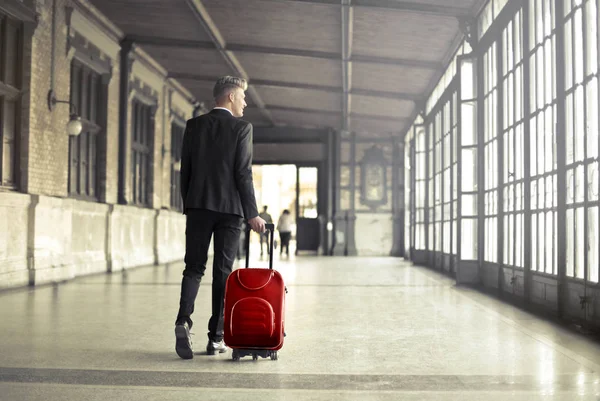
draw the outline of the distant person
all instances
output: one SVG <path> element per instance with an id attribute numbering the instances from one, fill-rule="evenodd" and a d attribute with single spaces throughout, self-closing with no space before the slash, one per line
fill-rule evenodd
<path id="1" fill-rule="evenodd" d="M 269 253 L 269 249 L 268 238 L 269 233 L 267 231 L 263 231 L 265 232 L 260 233 L 260 242 L 261 250 L 260 254 L 262 257 L 263 253 L 263 242 L 265 243 L 267 251 L 267 255 Z M 272 216 L 267 212 L 268 208 L 269 207 L 265 205 L 262 212 L 259 216 L 268 224 L 272 224 L 273 222 Z"/>
<path id="2" fill-rule="evenodd" d="M 285 209 L 280 217 L 278 221 L 277 228 L 279 232 L 281 245 L 280 250 L 280 256 L 283 254 L 284 246 L 286 250 L 286 255 L 289 256 L 289 243 L 291 238 L 292 232 L 292 225 L 293 221 L 289 210 Z"/>
<path id="3" fill-rule="evenodd" d="M 208 355 L 225 352 L 223 318 L 224 295 L 226 280 L 232 269 L 238 248 L 243 217 L 247 218 L 249 226 L 259 234 L 265 231 L 265 222 L 259 215 L 256 203 L 252 175 L 252 124 L 240 119 L 246 104 L 245 100 L 246 80 L 237 77 L 225 76 L 217 80 L 213 91 L 216 107 L 210 112 L 187 121 L 182 144 L 181 175 L 181 191 L 186 219 L 186 240 L 185 267 L 182 280 L 179 311 L 175 322 L 176 352 L 183 359 L 194 358 L 190 333 L 193 323 L 191 318 L 201 279 L 205 273 L 209 245 L 214 233 L 214 253 L 212 283 L 212 315 L 208 322 L 208 343 L 206 349 Z"/>

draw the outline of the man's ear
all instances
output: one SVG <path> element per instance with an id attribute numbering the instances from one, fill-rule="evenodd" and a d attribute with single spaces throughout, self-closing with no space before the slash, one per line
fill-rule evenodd
<path id="1" fill-rule="evenodd" d="M 228 95 L 229 100 L 233 103 L 235 99 L 235 92 L 233 91 L 231 91 Z"/>

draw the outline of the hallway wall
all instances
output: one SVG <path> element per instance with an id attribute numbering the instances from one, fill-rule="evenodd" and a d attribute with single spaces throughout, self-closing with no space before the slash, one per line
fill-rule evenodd
<path id="1" fill-rule="evenodd" d="M 192 116 L 191 94 L 175 81 L 167 79 L 167 72 L 139 47 L 122 47 L 123 33 L 86 0 L 71 1 L 57 0 L 55 10 L 51 1 L 28 1 L 16 8 L 0 9 L 0 15 L 23 29 L 17 32 L 21 42 L 23 80 L 19 85 L 24 94 L 17 103 L 16 147 L 4 150 L 5 167 L 14 163 L 15 170 L 12 177 L 5 172 L 0 182 L 0 289 L 60 281 L 83 275 L 183 259 L 185 219 L 171 198 L 172 188 L 177 195 L 176 158 L 171 149 L 171 134 L 185 126 L 185 120 Z M 145 159 L 132 159 L 135 125 L 134 104 L 144 104 L 151 114 L 139 132 L 147 138 Z M 68 137 L 66 130 L 70 109 L 68 104 L 57 103 L 50 111 L 47 100 L 50 88 L 54 90 L 57 100 L 73 102 L 84 121 L 83 133 L 77 137 Z M 27 8 L 32 18 L 11 14 L 11 10 Z M 123 100 L 128 104 L 126 114 L 120 108 Z M 127 54 L 125 68 L 121 63 L 122 54 Z M 142 185 L 134 189 L 134 180 Z"/>
<path id="2" fill-rule="evenodd" d="M 336 189 L 337 196 L 335 222 L 336 242 L 333 249 L 334 255 L 385 256 L 394 255 L 399 256 L 402 245 L 403 197 L 401 193 L 403 146 L 399 137 L 391 133 L 387 136 L 376 136 L 365 132 L 340 136 L 338 166 L 339 172 Z"/>

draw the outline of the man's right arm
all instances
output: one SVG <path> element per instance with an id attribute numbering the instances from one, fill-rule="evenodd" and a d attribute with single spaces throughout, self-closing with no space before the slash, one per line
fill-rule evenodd
<path id="1" fill-rule="evenodd" d="M 252 156 L 253 152 L 252 148 L 253 126 L 249 123 L 242 128 L 238 139 L 235 160 L 235 178 L 236 184 L 240 197 L 245 217 L 249 220 L 259 215 L 256 202 L 253 184 L 252 169 Z"/>

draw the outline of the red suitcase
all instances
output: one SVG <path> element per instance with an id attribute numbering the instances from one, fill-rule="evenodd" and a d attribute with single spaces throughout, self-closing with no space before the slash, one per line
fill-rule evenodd
<path id="1" fill-rule="evenodd" d="M 273 248 L 274 224 L 266 224 L 269 235 L 269 269 L 261 268 L 249 268 L 249 235 L 246 235 L 246 268 L 233 271 L 229 276 L 226 283 L 224 306 L 224 343 L 233 350 L 232 357 L 236 361 L 245 356 L 252 355 L 254 361 L 260 356 L 264 358 L 269 357 L 273 360 L 277 360 L 277 350 L 282 349 L 284 338 L 284 313 L 286 288 L 281 274 L 273 268 Z"/>

